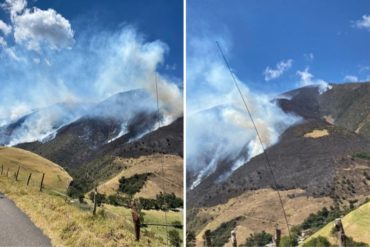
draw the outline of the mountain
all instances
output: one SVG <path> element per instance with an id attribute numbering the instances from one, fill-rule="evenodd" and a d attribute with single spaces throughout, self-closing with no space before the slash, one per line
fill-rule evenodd
<path id="1" fill-rule="evenodd" d="M 98 182 L 102 182 L 121 172 L 123 166 L 115 164 L 116 157 L 135 158 L 157 154 L 169 154 L 178 156 L 182 160 L 183 134 L 183 119 L 179 118 L 169 125 L 160 127 L 158 125 L 162 117 L 158 115 L 155 105 L 150 95 L 142 90 L 133 90 L 117 94 L 91 108 L 88 113 L 58 129 L 52 138 L 43 142 L 38 141 L 18 144 L 17 147 L 31 151 L 61 165 L 67 169 L 73 177 L 75 183 L 83 184 L 84 191 L 88 190 Z"/>
<path id="2" fill-rule="evenodd" d="M 333 205 L 348 206 L 350 201 L 362 202 L 369 195 L 370 185 L 368 179 L 370 172 L 370 137 L 369 133 L 370 117 L 370 83 L 350 83 L 348 84 L 333 84 L 331 89 L 321 94 L 316 86 L 300 88 L 283 94 L 274 99 L 276 103 L 283 111 L 303 117 L 301 121 L 285 130 L 276 144 L 268 147 L 266 151 L 276 182 L 275 187 L 270 169 L 269 169 L 264 154 L 257 155 L 234 171 L 225 180 L 219 181 L 220 176 L 225 175 L 225 167 L 229 167 L 237 161 L 227 156 L 220 160 L 214 172 L 203 180 L 198 186 L 187 192 L 188 212 L 193 216 L 188 217 L 189 225 L 196 231 L 197 239 L 201 239 L 205 229 L 215 230 L 223 222 L 234 220 L 230 217 L 244 216 L 247 218 L 239 224 L 237 231 L 244 236 L 254 232 L 265 230 L 272 230 L 277 222 L 286 234 L 281 210 L 281 206 L 275 205 L 278 201 L 276 191 L 280 192 L 284 204 L 288 211 L 288 219 L 290 223 L 299 224 L 310 214 L 325 206 L 329 207 Z"/>
<path id="3" fill-rule="evenodd" d="M 32 112 L 15 120 L 5 125 L 0 127 L 0 145 L 6 145 L 13 146 L 19 143 L 33 141 L 37 140 L 41 142 L 46 141 L 51 138 L 55 132 L 63 126 L 75 120 L 80 116 L 87 113 L 88 105 L 75 103 L 58 103 L 51 106 L 33 110 Z"/>

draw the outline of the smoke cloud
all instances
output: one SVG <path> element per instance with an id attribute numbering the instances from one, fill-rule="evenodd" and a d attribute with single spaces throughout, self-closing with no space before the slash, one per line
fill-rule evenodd
<path id="1" fill-rule="evenodd" d="M 159 40 L 149 41 L 132 26 L 126 25 L 115 31 L 98 30 L 98 29 L 75 32 L 69 21 L 54 10 L 27 9 L 27 2 L 20 0 L 7 0 L 2 6 L 10 16 L 10 23 L 1 24 L 3 33 L 7 26 L 8 35 L 0 38 L 0 59 L 1 63 L 0 70 L 1 86 L 0 91 L 0 127 L 7 125 L 27 114 L 32 115 L 27 122 L 22 123 L 23 131 L 18 132 L 10 144 L 26 141 L 42 140 L 53 131 L 85 114 L 89 105 L 88 114 L 94 114 L 92 106 L 118 93 L 138 89 L 143 89 L 149 94 L 150 98 L 145 98 L 145 102 L 126 102 L 125 108 L 134 111 L 145 110 L 152 111 L 156 100 L 155 80 L 157 76 L 159 105 L 168 124 L 183 114 L 182 93 L 177 82 L 179 78 L 171 79 L 168 75 L 158 73 L 158 69 L 164 65 L 165 57 L 170 49 L 166 44 Z M 55 105 L 68 107 L 52 107 L 52 111 L 45 109 Z M 109 109 L 114 112 L 114 105 Z"/>
<path id="2" fill-rule="evenodd" d="M 217 51 L 215 44 L 209 39 L 196 39 L 188 41 L 190 53 L 188 57 L 187 88 L 188 95 L 187 100 L 187 164 L 189 173 L 194 177 L 190 189 L 194 188 L 206 177 L 214 172 L 221 161 L 226 160 L 233 161 L 224 173 L 219 176 L 219 180 L 223 180 L 235 170 L 247 161 L 262 152 L 255 130 L 243 104 L 240 96 L 235 88 L 229 73 Z M 285 113 L 273 102 L 272 98 L 261 93 L 251 91 L 244 83 L 237 79 L 252 114 L 265 147 L 275 144 L 284 130 L 299 121 L 298 117 Z M 229 52 L 230 46 L 225 40 L 221 39 L 222 46 Z M 216 36 L 213 40 L 221 40 Z"/>

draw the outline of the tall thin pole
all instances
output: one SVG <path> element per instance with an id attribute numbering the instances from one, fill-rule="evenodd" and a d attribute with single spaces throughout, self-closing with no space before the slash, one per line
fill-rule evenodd
<path id="1" fill-rule="evenodd" d="M 162 179 L 164 196 L 163 200 L 166 208 L 165 208 L 164 212 L 165 216 L 165 221 L 166 227 L 165 225 L 166 230 L 166 234 L 167 238 L 166 237 L 167 242 L 167 246 L 169 246 L 169 237 L 168 228 L 167 213 L 166 192 L 165 182 L 164 177 L 165 179 L 164 167 L 162 158 L 161 156 L 161 161 Z M 157 73 L 155 73 L 155 79 L 156 95 L 157 113 L 159 127 L 161 127 L 161 123 L 159 103 L 159 95 L 158 88 Z"/>
<path id="2" fill-rule="evenodd" d="M 286 212 L 283 203 L 282 198 L 279 191 L 278 191 L 276 179 L 268 156 L 266 152 L 265 147 L 263 143 L 257 127 L 254 120 L 250 110 L 242 92 L 232 71 L 227 59 L 226 58 L 219 43 L 216 41 L 217 46 L 228 69 L 233 80 L 234 84 L 238 91 L 244 104 L 254 128 L 265 158 L 267 167 L 270 172 L 275 190 L 276 190 L 282 209 L 286 224 L 288 231 L 291 244 L 293 244 L 288 221 Z"/>

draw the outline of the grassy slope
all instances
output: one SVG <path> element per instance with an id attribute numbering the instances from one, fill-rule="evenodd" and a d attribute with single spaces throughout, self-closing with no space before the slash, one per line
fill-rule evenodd
<path id="1" fill-rule="evenodd" d="M 268 232 L 272 233 L 277 222 L 284 235 L 286 232 L 285 223 L 280 205 L 278 199 L 276 191 L 269 189 L 258 189 L 260 190 L 246 192 L 239 196 L 231 199 L 227 203 L 218 205 L 213 207 L 203 208 L 195 214 L 193 220 L 188 223 L 190 228 L 196 231 L 198 245 L 202 247 L 202 240 L 205 230 L 209 229 L 213 231 L 224 222 L 227 222 L 239 216 L 243 216 L 246 218 L 240 221 L 236 229 L 238 243 L 245 243 L 247 235 L 264 230 Z M 322 198 L 306 197 L 304 190 L 297 189 L 280 192 L 283 200 L 284 206 L 287 212 L 288 220 L 291 225 L 296 225 L 302 223 L 305 218 L 310 214 L 319 210 L 325 206 L 331 206 L 332 200 L 326 197 Z M 187 211 L 191 214 L 191 209 Z M 231 246 L 229 242 L 227 246 Z"/>
<path id="2" fill-rule="evenodd" d="M 72 179 L 70 175 L 61 167 L 54 163 L 40 156 L 25 150 L 16 148 L 8 148 L 0 147 L 0 170 L 3 164 L 3 174 L 4 176 L 9 168 L 8 176 L 13 178 L 19 167 L 20 167 L 18 179 L 20 183 L 26 183 L 29 175 L 32 171 L 32 176 L 30 182 L 30 186 L 38 186 L 40 183 L 42 177 L 42 173 L 45 173 L 44 186 L 49 189 L 56 190 L 60 192 L 65 192 L 69 184 Z"/>
<path id="3" fill-rule="evenodd" d="M 342 221 L 346 235 L 352 237 L 355 241 L 364 242 L 370 245 L 370 201 L 355 210 L 351 212 L 344 217 L 343 217 Z M 328 238 L 332 244 L 337 244 L 337 239 L 331 236 L 330 232 L 334 225 L 334 222 L 331 222 L 318 231 L 305 241 L 306 242 L 315 237 L 322 236 Z"/>
<path id="4" fill-rule="evenodd" d="M 149 173 L 154 174 L 148 178 L 148 180 L 140 192 L 135 195 L 135 197 L 153 198 L 162 191 L 164 186 L 167 193 L 175 193 L 177 197 L 183 197 L 183 181 L 182 176 L 183 172 L 183 161 L 180 156 L 172 155 L 159 155 L 157 154 L 149 156 L 142 156 L 138 158 L 117 158 L 114 162 L 126 168 L 117 175 L 103 183 L 98 187 L 99 193 L 116 194 L 119 184 L 119 180 L 123 175 L 127 178 L 136 174 Z M 164 169 L 165 179 L 162 178 L 162 163 Z"/>
<path id="5" fill-rule="evenodd" d="M 39 156 L 29 152 L 13 148 L 0 148 L 0 170 L 3 163 L 5 170 L 2 177 L 0 175 L 0 191 L 15 202 L 19 208 L 27 214 L 31 219 L 45 234 L 51 238 L 54 246 L 147 246 L 149 242 L 154 246 L 161 246 L 165 242 L 166 236 L 165 228 L 157 227 L 148 227 L 142 231 L 143 236 L 141 242 L 137 243 L 134 239 L 133 226 L 129 209 L 107 205 L 98 209 L 97 217 L 93 217 L 91 213 L 91 205 L 84 205 L 66 200 L 64 193 L 71 178 L 64 170 L 55 164 Z M 154 211 L 144 211 L 144 222 L 149 223 L 164 223 L 164 212 Z M 168 223 L 175 221 L 183 222 L 181 213 L 169 212 L 167 215 Z M 43 193 L 38 192 L 39 178 L 36 172 L 40 174 L 45 172 L 45 189 Z M 26 183 L 30 170 L 34 173 L 32 183 L 27 188 Z M 17 170 L 19 165 L 21 169 L 18 183 L 14 179 L 14 174 Z M 10 168 L 8 177 L 4 176 L 7 168 Z M 182 230 L 178 231 L 182 238 Z M 174 229 L 169 227 L 169 230 Z"/>

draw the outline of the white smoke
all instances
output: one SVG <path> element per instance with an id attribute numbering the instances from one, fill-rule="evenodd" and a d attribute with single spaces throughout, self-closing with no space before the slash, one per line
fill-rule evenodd
<path id="1" fill-rule="evenodd" d="M 306 67 L 305 70 L 301 71 L 297 71 L 297 75 L 300 77 L 300 81 L 299 86 L 303 87 L 310 86 L 317 86 L 320 94 L 324 93 L 332 88 L 332 86 L 327 82 L 321 79 L 314 79 L 314 75 L 309 72 L 309 67 Z"/>
<path id="2" fill-rule="evenodd" d="M 229 165 L 228 171 L 220 177 L 221 181 L 251 158 L 261 153 L 262 149 L 252 124 L 238 92 L 235 88 L 229 72 L 223 62 L 214 43 L 207 39 L 195 39 L 188 42 L 189 46 L 188 50 L 192 51 L 188 57 L 187 72 L 187 90 L 188 94 L 187 101 L 187 163 L 189 172 L 197 175 L 190 188 L 194 188 L 206 177 L 213 173 L 220 161 L 226 159 L 235 161 Z M 247 87 L 245 83 L 237 79 L 250 110 L 265 147 L 269 147 L 277 142 L 283 131 L 293 124 L 299 121 L 298 117 L 285 113 L 273 102 L 271 97 L 261 93 L 253 92 Z M 222 41 L 224 47 L 229 50 L 227 43 Z"/>
<path id="3" fill-rule="evenodd" d="M 44 108 L 60 104 L 76 104 L 74 110 L 64 108 L 54 112 L 40 111 L 41 116 L 29 118 L 14 135 L 10 143 L 13 145 L 22 142 L 40 140 L 52 137 L 56 130 L 62 126 L 76 119 L 86 112 L 80 109 L 81 104 L 87 104 L 92 105 L 102 101 L 118 93 L 136 89 L 144 89 L 151 95 L 151 99 L 141 103 L 129 102 L 125 107 L 133 112 L 146 109 L 152 111 L 156 106 L 157 91 L 155 85 L 155 78 L 157 78 L 159 105 L 165 120 L 168 124 L 183 114 L 182 93 L 177 83 L 178 79 L 171 80 L 164 74 L 159 74 L 158 70 L 164 65 L 165 57 L 169 51 L 169 47 L 160 40 L 148 41 L 134 27 L 126 25 L 117 30 L 111 32 L 94 30 L 87 30 L 75 37 L 74 44 L 68 49 L 61 50 L 61 48 L 71 45 L 71 42 L 55 43 L 53 37 L 46 40 L 29 29 L 35 36 L 29 35 L 16 42 L 11 42 L 13 46 L 0 47 L 0 73 L 1 77 L 0 100 L 0 126 L 8 124 L 20 117 L 37 109 Z M 61 25 L 71 31 L 71 27 L 56 13 L 49 9 L 47 13 L 26 9 L 25 1 L 7 0 L 6 3 L 13 20 L 21 15 L 37 15 L 28 17 L 38 24 L 50 14 L 56 22 L 56 28 L 61 32 Z M 39 45 L 43 52 L 35 52 L 28 49 Z M 18 59 L 9 59 L 9 51 Z M 42 45 L 45 40 L 49 45 Z M 9 25 L 17 25 L 15 21 Z M 109 110 L 115 109 L 113 104 Z M 93 110 L 88 114 L 94 114 Z"/>

